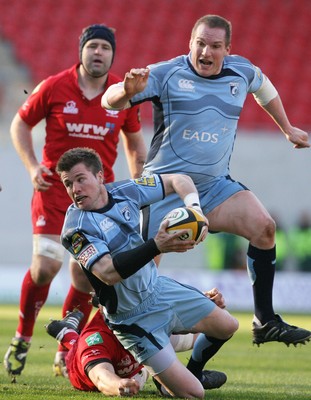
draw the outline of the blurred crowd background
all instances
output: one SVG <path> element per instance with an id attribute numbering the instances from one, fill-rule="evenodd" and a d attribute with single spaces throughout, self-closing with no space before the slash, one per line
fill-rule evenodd
<path id="1" fill-rule="evenodd" d="M 104 23 L 116 29 L 117 49 L 112 70 L 122 76 L 130 67 L 139 67 L 187 53 L 191 29 L 196 19 L 205 14 L 219 14 L 230 20 L 233 25 L 232 54 L 239 54 L 248 58 L 268 75 L 279 91 L 292 124 L 310 132 L 311 122 L 311 74 L 309 65 L 311 56 L 311 0 L 72 0 L 0 0 L 0 184 L 4 187 L 0 197 L 1 217 L 0 221 L 1 251 L 0 269 L 5 265 L 28 265 L 30 261 L 31 239 L 30 214 L 31 183 L 11 144 L 9 133 L 9 125 L 18 108 L 41 80 L 78 62 L 78 39 L 83 27 L 95 23 Z M 249 95 L 241 117 L 237 142 L 232 162 L 232 176 L 241 181 L 253 190 L 274 216 L 278 224 L 277 245 L 279 270 L 311 272 L 311 227 L 310 150 L 293 150 L 268 117 Z M 215 271 L 232 269 L 245 270 L 246 241 L 227 234 L 209 235 L 208 245 L 202 244 L 192 260 L 198 267 Z M 142 109 L 142 118 L 147 143 L 152 135 L 152 116 L 150 104 L 143 104 Z M 120 147 L 120 156 L 116 166 L 117 178 L 127 177 L 124 156 Z M 38 134 L 34 139 L 39 152 L 43 141 L 43 128 L 37 127 Z"/>
<path id="2" fill-rule="evenodd" d="M 191 29 L 196 19 L 205 14 L 221 14 L 233 23 L 233 44 L 232 53 L 243 55 L 262 68 L 276 85 L 293 122 L 303 127 L 311 127 L 311 98 L 310 93 L 311 79 L 308 59 L 311 53 L 310 35 L 311 31 L 311 2 L 307 0 L 220 0 L 24 0 L 0 0 L 0 38 L 11 46 L 14 60 L 26 69 L 32 83 L 37 83 L 44 78 L 65 68 L 78 61 L 77 39 L 83 27 L 93 23 L 104 23 L 116 29 L 117 51 L 114 63 L 114 71 L 122 75 L 131 67 L 137 66 L 141 67 L 154 62 L 168 59 L 187 52 Z M 257 105 L 250 99 L 242 114 L 240 126 L 249 129 L 274 129 L 274 125 L 264 113 L 258 111 Z M 0 89 L 2 102 L 6 90 L 7 78 L 0 77 Z M 147 124 L 151 117 L 150 107 L 144 107 L 144 119 Z"/>

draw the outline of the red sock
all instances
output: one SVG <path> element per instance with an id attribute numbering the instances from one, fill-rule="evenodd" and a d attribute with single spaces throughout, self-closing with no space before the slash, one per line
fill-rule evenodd
<path id="1" fill-rule="evenodd" d="M 39 312 L 46 301 L 49 291 L 50 284 L 39 286 L 33 282 L 29 269 L 26 274 L 22 283 L 20 301 L 19 322 L 16 333 L 20 338 L 20 336 L 29 341 L 33 334 L 34 325 Z"/>
<path id="2" fill-rule="evenodd" d="M 87 322 L 92 309 L 92 304 L 89 304 L 91 297 L 89 293 L 86 293 L 79 291 L 71 285 L 70 289 L 63 305 L 63 317 L 65 316 L 67 311 L 71 311 L 75 308 L 78 308 L 84 314 L 84 318 L 81 321 L 79 327 L 81 329 L 85 326 Z"/>
<path id="3" fill-rule="evenodd" d="M 75 344 L 79 337 L 79 334 L 76 332 L 72 330 L 69 330 L 64 336 L 61 342 L 62 346 L 67 350 L 70 350 L 74 344 Z"/>

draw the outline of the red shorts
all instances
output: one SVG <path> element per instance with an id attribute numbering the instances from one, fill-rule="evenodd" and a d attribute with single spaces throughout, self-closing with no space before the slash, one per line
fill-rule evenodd
<path id="1" fill-rule="evenodd" d="M 57 177 L 48 180 L 54 184 L 47 191 L 43 192 L 34 191 L 32 199 L 31 207 L 33 234 L 47 234 L 60 235 L 67 209 L 72 202 L 63 184 Z"/>

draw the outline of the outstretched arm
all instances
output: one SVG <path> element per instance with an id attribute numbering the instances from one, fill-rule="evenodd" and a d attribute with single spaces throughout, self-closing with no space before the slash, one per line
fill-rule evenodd
<path id="1" fill-rule="evenodd" d="M 306 148 L 310 147 L 309 138 L 308 133 L 298 128 L 291 125 L 289 121 L 283 106 L 281 99 L 279 95 L 273 99 L 267 104 L 263 106 L 265 110 L 272 118 L 280 128 L 286 137 L 288 141 L 294 144 L 294 148 Z"/>
<path id="2" fill-rule="evenodd" d="M 310 147 L 308 133 L 302 130 L 291 125 L 288 118 L 285 110 L 283 106 L 282 101 L 276 89 L 267 76 L 263 75 L 263 82 L 260 88 L 253 94 L 255 99 L 260 106 L 266 111 L 279 127 L 286 137 L 288 141 L 292 142 L 295 148 L 306 148 Z"/>
<path id="3" fill-rule="evenodd" d="M 136 94 L 142 92 L 145 88 L 148 80 L 149 74 L 149 68 L 140 68 L 138 69 L 132 69 L 125 74 L 124 82 L 120 84 L 115 84 L 110 86 L 107 90 L 102 97 L 101 103 L 102 107 L 108 109 L 121 110 L 125 108 L 129 108 L 130 104 L 129 100 Z"/>
<path id="4" fill-rule="evenodd" d="M 107 396 L 131 396 L 135 395 L 139 392 L 140 386 L 138 382 L 135 379 L 121 378 L 116 374 L 112 365 L 108 362 L 104 362 L 94 366 L 89 372 L 88 375 L 90 379 L 94 384 L 100 392 Z"/>

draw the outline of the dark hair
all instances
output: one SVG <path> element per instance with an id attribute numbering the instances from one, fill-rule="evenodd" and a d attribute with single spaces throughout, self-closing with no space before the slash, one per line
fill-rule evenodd
<path id="1" fill-rule="evenodd" d="M 191 36 L 191 38 L 193 38 L 199 25 L 204 24 L 211 28 L 221 28 L 225 30 L 225 41 L 226 46 L 229 46 L 231 42 L 232 32 L 232 27 L 231 22 L 220 16 L 216 15 L 205 15 L 197 20 L 195 24 L 192 29 Z"/>
<path id="2" fill-rule="evenodd" d="M 56 171 L 59 176 L 63 172 L 69 172 L 76 164 L 82 163 L 90 170 L 91 170 L 94 175 L 100 171 L 103 171 L 103 167 L 102 162 L 98 153 L 94 150 L 90 148 L 84 147 L 73 148 L 67 151 L 60 157 L 57 163 L 56 167 Z"/>

